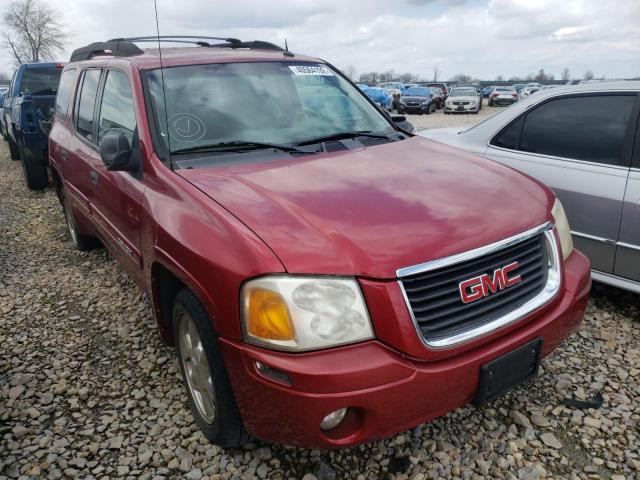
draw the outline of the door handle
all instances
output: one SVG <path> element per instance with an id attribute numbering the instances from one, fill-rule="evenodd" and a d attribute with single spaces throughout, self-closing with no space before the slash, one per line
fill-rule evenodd
<path id="1" fill-rule="evenodd" d="M 60 150 L 60 154 L 63 161 L 66 161 L 68 157 L 68 153 L 66 149 L 62 148 Z"/>
<path id="2" fill-rule="evenodd" d="M 98 175 L 96 171 L 95 170 L 91 170 L 89 174 L 90 179 L 93 184 L 96 185 L 98 182 Z"/>

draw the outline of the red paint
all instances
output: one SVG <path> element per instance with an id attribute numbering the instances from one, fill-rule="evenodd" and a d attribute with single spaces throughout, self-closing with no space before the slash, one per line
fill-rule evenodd
<path id="1" fill-rule="evenodd" d="M 485 274 L 462 281 L 459 285 L 459 291 L 463 303 L 470 303 L 509 287 L 520 283 L 522 279 L 520 275 L 509 278 L 509 273 L 518 268 L 519 266 L 518 262 L 514 262 L 506 266 L 495 270 L 492 276 Z"/>
<path id="2" fill-rule="evenodd" d="M 171 272 L 198 296 L 213 319 L 242 416 L 251 433 L 266 440 L 325 448 L 354 444 L 392 434 L 450 411 L 472 399 L 480 365 L 538 336 L 543 336 L 543 354 L 547 354 L 576 329 L 582 318 L 590 285 L 588 261 L 576 251 L 565 264 L 562 295 L 525 319 L 473 342 L 445 350 L 429 350 L 423 345 L 410 318 L 394 273 L 397 269 L 466 251 L 501 240 L 552 220 L 553 193 L 539 183 L 508 168 L 419 137 L 395 143 L 349 151 L 252 164 L 171 172 L 153 152 L 139 70 L 159 67 L 158 56 L 145 54 L 129 58 L 101 58 L 69 65 L 78 71 L 86 66 L 119 68 L 129 76 L 133 91 L 144 172 L 140 179 L 127 173 L 106 171 L 97 151 L 72 133 L 72 113 L 64 120 L 55 120 L 50 137 L 50 162 L 70 197 L 80 233 L 97 235 L 151 298 L 164 339 L 172 340 L 161 315 L 157 273 L 159 265 Z M 375 329 L 376 340 L 346 347 L 305 354 L 278 353 L 243 343 L 239 315 L 239 288 L 245 280 L 260 275 L 281 272 L 357 276 Z M 318 61 L 297 55 L 292 60 L 278 53 L 195 49 L 168 49 L 162 58 L 166 66 L 200 63 L 255 61 Z M 326 437 L 318 430 L 322 416 L 345 405 L 355 407 L 341 428 Z M 255 360 L 287 372 L 294 384 L 289 387 L 262 378 L 255 368 Z M 481 285 L 484 290 L 518 281 L 508 270 Z M 95 170 L 101 190 L 91 185 L 90 171 Z M 480 197 L 492 208 L 477 208 Z"/>

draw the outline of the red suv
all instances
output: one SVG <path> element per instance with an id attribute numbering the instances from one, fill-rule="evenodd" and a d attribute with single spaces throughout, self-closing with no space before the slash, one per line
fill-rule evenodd
<path id="1" fill-rule="evenodd" d="M 197 46 L 144 51 L 135 44 L 148 39 L 133 38 L 93 44 L 75 51 L 61 78 L 50 139 L 50 164 L 73 242 L 81 251 L 102 242 L 151 299 L 162 338 L 175 344 L 193 416 L 207 438 L 223 446 L 240 445 L 250 434 L 269 441 L 321 448 L 348 446 L 400 432 L 470 402 L 484 404 L 535 375 L 540 361 L 580 326 L 591 286 L 588 260 L 574 249 L 563 208 L 547 187 L 506 167 L 411 134 L 401 128 L 334 67 L 321 60 L 288 52 L 268 43 L 224 39 L 216 43 L 200 41 Z"/>

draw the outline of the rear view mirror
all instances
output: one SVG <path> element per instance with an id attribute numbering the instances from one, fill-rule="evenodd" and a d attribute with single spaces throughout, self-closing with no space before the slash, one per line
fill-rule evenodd
<path id="1" fill-rule="evenodd" d="M 138 167 L 137 162 L 132 160 L 132 148 L 128 137 L 122 132 L 111 131 L 104 135 L 100 143 L 100 154 L 103 162 L 109 171 L 137 171 Z"/>

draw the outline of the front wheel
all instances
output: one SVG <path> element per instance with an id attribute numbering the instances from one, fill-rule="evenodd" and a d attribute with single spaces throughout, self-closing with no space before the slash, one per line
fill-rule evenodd
<path id="1" fill-rule="evenodd" d="M 191 412 L 197 425 L 208 440 L 223 447 L 238 447 L 247 441 L 248 437 L 238 410 L 225 366 L 223 357 L 218 345 L 218 336 L 213 328 L 211 319 L 202 305 L 190 290 L 184 289 L 176 297 L 173 307 L 173 330 L 179 362 Z"/>

